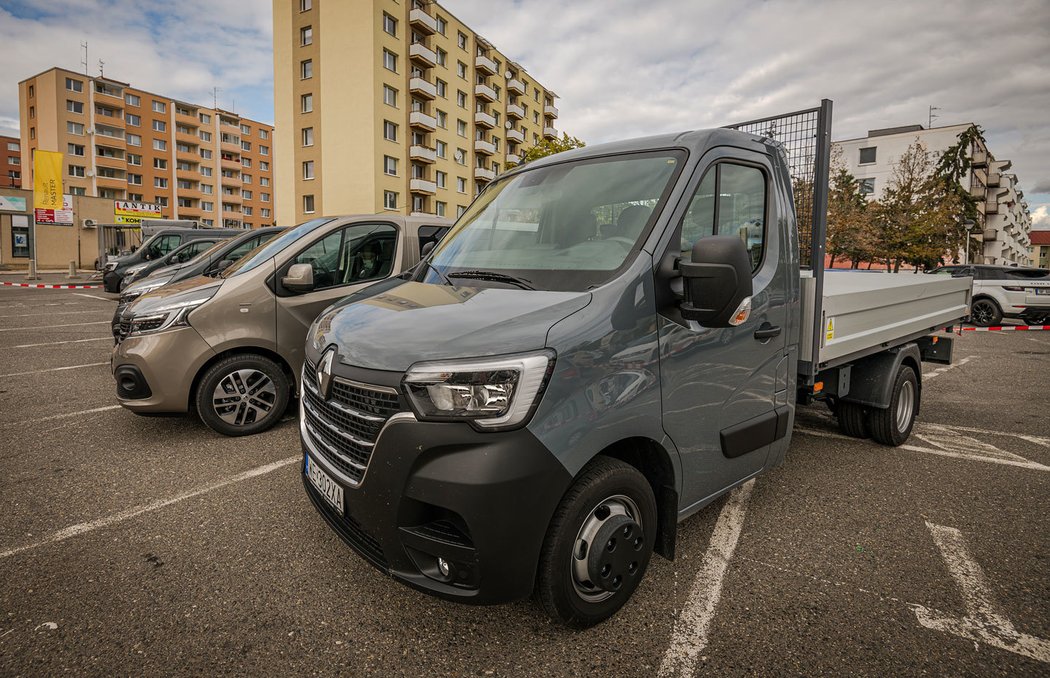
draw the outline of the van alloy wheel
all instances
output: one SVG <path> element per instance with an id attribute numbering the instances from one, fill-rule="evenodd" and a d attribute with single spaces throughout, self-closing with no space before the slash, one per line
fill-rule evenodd
<path id="1" fill-rule="evenodd" d="M 196 410 L 203 422 L 214 431 L 229 436 L 249 435 L 267 430 L 279 421 L 286 410 L 291 397 L 291 382 L 284 367 L 267 356 L 251 353 L 231 355 L 220 360 L 206 369 L 199 378 L 194 395 Z"/>
<path id="2" fill-rule="evenodd" d="M 213 391 L 212 402 L 216 414 L 221 419 L 234 426 L 241 426 L 261 420 L 272 410 L 277 399 L 277 393 L 272 380 L 264 372 L 253 369 L 241 369 L 232 372 L 223 377 Z"/>

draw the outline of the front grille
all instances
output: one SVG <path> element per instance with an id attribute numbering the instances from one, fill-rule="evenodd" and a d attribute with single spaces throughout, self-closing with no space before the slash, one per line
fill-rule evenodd
<path id="1" fill-rule="evenodd" d="M 129 335 L 131 327 L 131 321 L 122 317 L 119 322 L 116 339 L 117 343 L 122 342 Z"/>
<path id="2" fill-rule="evenodd" d="M 314 365 L 306 363 L 303 373 L 303 406 L 305 427 L 324 459 L 355 484 L 360 482 L 368 465 L 376 438 L 388 419 L 402 410 L 398 394 L 388 389 L 334 378 L 329 399 L 322 398 L 318 390 Z"/>

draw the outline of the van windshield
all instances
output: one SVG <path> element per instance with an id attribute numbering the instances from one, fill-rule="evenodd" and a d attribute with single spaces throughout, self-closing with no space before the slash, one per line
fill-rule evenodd
<path id="1" fill-rule="evenodd" d="M 429 265 L 418 272 L 426 282 L 440 283 L 446 278 L 457 284 L 473 284 L 477 281 L 504 283 L 510 275 L 518 287 L 580 292 L 610 280 L 636 249 L 640 247 L 685 161 L 684 151 L 670 150 L 580 160 L 527 170 L 493 183 L 483 192 L 436 247 Z"/>
<path id="2" fill-rule="evenodd" d="M 227 278 L 242 274 L 253 269 L 259 265 L 275 256 L 289 245 L 305 235 L 331 221 L 327 218 L 319 218 L 302 223 L 255 249 L 230 266 L 221 274 L 221 278 Z"/>

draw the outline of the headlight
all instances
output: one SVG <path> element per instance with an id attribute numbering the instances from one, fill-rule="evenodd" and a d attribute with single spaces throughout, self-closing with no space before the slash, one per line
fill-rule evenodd
<path id="1" fill-rule="evenodd" d="M 170 282 L 173 276 L 165 276 L 154 280 L 147 279 L 133 288 L 129 288 L 125 289 L 120 298 L 119 303 L 124 304 L 128 303 L 147 293 L 159 288 Z"/>
<path id="2" fill-rule="evenodd" d="M 114 271 L 117 266 L 117 262 L 107 262 L 104 267 L 104 272 L 109 272 Z"/>
<path id="3" fill-rule="evenodd" d="M 202 289 L 195 294 L 189 295 L 171 303 L 152 308 L 141 314 L 133 314 L 125 319 L 129 322 L 129 335 L 152 333 L 178 326 L 188 326 L 187 316 L 195 309 L 210 299 L 218 291 L 218 285 Z"/>
<path id="4" fill-rule="evenodd" d="M 484 359 L 424 362 L 413 365 L 403 379 L 404 390 L 417 417 L 422 420 L 439 421 L 469 420 L 477 427 L 490 430 L 513 428 L 525 422 L 539 399 L 554 365 L 555 355 L 551 350 L 532 353 Z"/>

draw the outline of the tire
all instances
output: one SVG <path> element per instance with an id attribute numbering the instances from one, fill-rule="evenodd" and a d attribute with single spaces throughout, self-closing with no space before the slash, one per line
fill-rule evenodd
<path id="1" fill-rule="evenodd" d="M 1047 316 L 1041 316 L 1039 317 L 1026 317 L 1022 319 L 1028 326 L 1037 326 L 1047 324 Z"/>
<path id="2" fill-rule="evenodd" d="M 290 383 L 282 367 L 271 359 L 257 354 L 242 354 L 229 357 L 219 361 L 207 370 L 199 381 L 195 397 L 195 403 L 198 414 L 204 423 L 213 430 L 226 436 L 240 436 L 256 434 L 267 430 L 277 423 L 287 408 L 290 396 Z M 215 401 L 220 398 L 226 402 L 220 406 Z"/>
<path id="3" fill-rule="evenodd" d="M 540 558 L 537 582 L 537 597 L 553 621 L 575 628 L 587 628 L 599 623 L 616 613 L 629 599 L 644 575 L 653 552 L 657 525 L 657 510 L 653 491 L 647 480 L 638 470 L 622 461 L 599 456 L 585 467 L 559 504 L 548 528 Z M 589 583 L 591 576 L 586 574 L 589 564 L 601 576 L 606 577 L 607 590 Z M 590 535 L 594 541 L 612 545 L 597 552 L 581 545 L 588 541 L 580 535 Z M 600 569 L 600 558 L 623 559 L 607 572 Z M 588 558 L 576 557 L 581 550 L 597 559 L 593 565 Z"/>
<path id="4" fill-rule="evenodd" d="M 981 327 L 997 325 L 1002 321 L 1002 312 L 998 304 L 993 300 L 989 298 L 981 298 L 972 302 L 970 315 L 972 324 Z"/>
<path id="5" fill-rule="evenodd" d="M 868 424 L 872 439 L 884 445 L 893 446 L 902 445 L 909 437 L 914 424 L 920 401 L 919 383 L 915 371 L 907 365 L 901 365 L 898 369 L 892 389 L 889 407 L 882 409 L 870 409 L 868 417 Z"/>
<path id="6" fill-rule="evenodd" d="M 859 404 L 848 402 L 838 402 L 836 413 L 840 430 L 844 434 L 851 437 L 863 439 L 870 437 L 866 410 Z"/>

